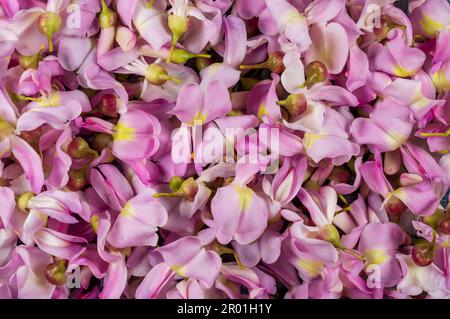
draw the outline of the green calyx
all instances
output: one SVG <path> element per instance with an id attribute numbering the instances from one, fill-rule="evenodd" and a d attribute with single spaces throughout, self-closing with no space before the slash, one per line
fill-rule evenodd
<path id="1" fill-rule="evenodd" d="M 108 7 L 105 1 L 106 0 L 102 0 L 101 2 L 102 6 L 102 9 L 99 18 L 100 27 L 103 29 L 114 27 L 117 21 L 117 14 Z"/>
<path id="2" fill-rule="evenodd" d="M 207 54 L 195 54 L 182 49 L 176 48 L 172 50 L 171 61 L 173 63 L 179 64 L 183 64 L 185 63 L 190 59 L 199 57 L 204 58 L 211 58 L 211 55 Z"/>
<path id="3" fill-rule="evenodd" d="M 175 197 L 184 199 L 188 201 L 193 201 L 198 191 L 198 183 L 191 177 L 185 180 L 179 185 L 181 178 L 177 177 L 172 181 L 172 185 L 169 183 L 171 190 L 177 189 L 172 193 L 157 193 L 153 195 L 154 198 L 165 197 Z"/>
<path id="4" fill-rule="evenodd" d="M 291 94 L 284 100 L 278 101 L 277 104 L 281 106 L 292 116 L 298 116 L 302 114 L 306 111 L 307 107 L 307 101 L 305 96 L 301 93 L 297 94 Z"/>
<path id="5" fill-rule="evenodd" d="M 171 49 L 170 47 L 169 55 L 167 58 L 166 63 L 170 63 L 172 59 L 172 55 L 176 44 L 183 35 L 187 30 L 189 25 L 189 18 L 187 17 L 175 15 L 169 15 L 168 18 L 168 24 L 170 31 L 171 29 L 172 34 Z"/>
<path id="6" fill-rule="evenodd" d="M 319 61 L 315 61 L 307 65 L 305 72 L 306 78 L 306 80 L 303 86 L 309 87 L 313 86 L 315 84 L 326 81 L 328 77 L 328 71 L 326 65 Z"/>
<path id="7" fill-rule="evenodd" d="M 45 49 L 45 48 L 44 44 L 37 53 L 33 55 L 29 56 L 27 56 L 21 55 L 19 59 L 19 63 L 24 69 L 28 69 L 32 68 L 33 69 L 37 69 L 41 60 L 42 60 L 42 54 Z"/>
<path id="8" fill-rule="evenodd" d="M 172 191 L 175 192 L 179 190 L 182 185 L 184 181 L 184 179 L 178 176 L 174 176 L 170 179 L 169 184 L 169 186 Z"/>
<path id="9" fill-rule="evenodd" d="M 22 194 L 17 198 L 16 204 L 19 209 L 24 212 L 27 212 L 29 204 L 29 201 L 35 196 L 34 193 L 30 192 L 26 192 Z"/>
<path id="10" fill-rule="evenodd" d="M 43 34 L 47 37 L 48 44 L 48 48 L 49 52 L 53 52 L 54 47 L 53 46 L 52 38 L 53 34 L 57 32 L 61 29 L 62 21 L 61 17 L 56 13 L 54 12 L 49 12 L 51 11 L 44 13 L 39 17 L 38 22 L 38 31 Z"/>
<path id="11" fill-rule="evenodd" d="M 146 71 L 145 74 L 145 79 L 151 84 L 160 86 L 167 82 L 169 80 L 170 80 L 180 84 L 181 80 L 171 76 L 167 73 L 166 69 L 160 65 L 159 64 L 153 63 L 148 66 Z"/>

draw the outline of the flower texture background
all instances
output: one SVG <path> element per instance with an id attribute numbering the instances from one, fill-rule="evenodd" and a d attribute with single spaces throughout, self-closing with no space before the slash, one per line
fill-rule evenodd
<path id="1" fill-rule="evenodd" d="M 450 3 L 444 0 L 276 0 L 0 0 L 0 298 L 280 298 L 450 298 L 450 209 L 448 205 L 450 174 Z"/>

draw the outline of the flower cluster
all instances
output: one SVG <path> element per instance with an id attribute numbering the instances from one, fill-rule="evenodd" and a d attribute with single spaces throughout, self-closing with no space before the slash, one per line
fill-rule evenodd
<path id="1" fill-rule="evenodd" d="M 445 0 L 410 0 L 407 9 L 391 0 L 5 0 L 0 2 L 0 298 L 450 298 L 450 209 L 448 203 L 450 176 L 450 4 Z"/>

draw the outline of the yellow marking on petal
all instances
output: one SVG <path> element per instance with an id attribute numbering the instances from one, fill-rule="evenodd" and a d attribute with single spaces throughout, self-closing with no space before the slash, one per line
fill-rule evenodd
<path id="1" fill-rule="evenodd" d="M 323 135 L 319 134 L 305 133 L 304 135 L 303 144 L 306 150 L 310 150 L 319 139 L 323 138 Z"/>
<path id="2" fill-rule="evenodd" d="M 408 136 L 405 136 L 397 132 L 393 131 L 388 131 L 387 141 L 391 147 L 395 149 L 396 148 L 400 147 L 408 138 Z"/>
<path id="3" fill-rule="evenodd" d="M 239 200 L 241 211 L 243 211 L 247 210 L 250 205 L 253 198 L 253 191 L 249 188 L 245 186 L 242 186 L 236 185 L 235 188 L 239 196 Z"/>
<path id="4" fill-rule="evenodd" d="M 177 264 L 170 267 L 174 272 L 180 276 L 185 277 L 186 275 L 186 270 L 185 266 Z"/>
<path id="5" fill-rule="evenodd" d="M 420 25 L 427 35 L 432 36 L 444 28 L 444 25 L 439 22 L 434 20 L 430 17 L 426 15 L 424 15 L 419 21 Z"/>
<path id="6" fill-rule="evenodd" d="M 192 122 L 194 123 L 196 122 L 200 122 L 200 124 L 203 124 L 206 120 L 207 116 L 206 114 L 201 112 L 197 112 L 194 117 Z"/>
<path id="7" fill-rule="evenodd" d="M 115 141 L 132 141 L 135 139 L 134 128 L 128 126 L 121 122 L 119 122 L 114 128 L 114 130 L 113 137 Z"/>
<path id="8" fill-rule="evenodd" d="M 408 70 L 402 66 L 398 64 L 394 67 L 393 71 L 394 75 L 395 75 L 399 77 L 407 77 L 412 75 L 416 72 Z"/>
<path id="9" fill-rule="evenodd" d="M 432 80 L 434 85 L 438 91 L 450 91 L 450 83 L 449 79 L 447 79 L 445 70 L 442 70 L 442 69 L 432 74 Z"/>
<path id="10" fill-rule="evenodd" d="M 390 258 L 385 252 L 383 249 L 366 249 L 363 254 L 367 265 L 371 265 L 373 264 L 380 265 L 386 262 Z"/>
<path id="11" fill-rule="evenodd" d="M 314 260 L 301 258 L 298 262 L 298 266 L 305 271 L 311 276 L 314 277 L 319 275 L 324 265 L 324 263 L 323 262 Z"/>
<path id="12" fill-rule="evenodd" d="M 268 114 L 267 111 L 266 105 L 262 103 L 262 105 L 261 103 L 258 109 L 258 113 L 257 114 L 258 118 L 263 118 L 261 117 Z"/>
<path id="13" fill-rule="evenodd" d="M 417 90 L 414 96 L 413 97 L 414 108 L 417 109 L 421 109 L 429 105 L 430 100 L 428 99 L 424 96 L 423 95 L 420 90 Z"/>
<path id="14" fill-rule="evenodd" d="M 134 212 L 133 211 L 132 205 L 129 203 L 127 203 L 122 209 L 120 213 L 121 216 L 126 217 L 132 217 Z"/>
<path id="15" fill-rule="evenodd" d="M 301 15 L 299 11 L 297 9 L 293 8 L 285 13 L 282 17 L 281 20 L 282 25 L 286 25 L 292 23 L 301 22 L 306 19 L 303 15 Z"/>
<path id="16" fill-rule="evenodd" d="M 392 194 L 390 195 L 394 196 L 404 203 L 407 202 L 408 198 L 407 197 L 407 193 L 402 189 L 400 188 L 396 190 L 390 193 Z"/>
<path id="17" fill-rule="evenodd" d="M 197 112 L 196 114 L 195 112 L 194 118 L 188 123 L 191 125 L 198 124 L 202 124 L 206 122 L 206 114 L 202 112 Z"/>
<path id="18" fill-rule="evenodd" d="M 61 105 L 60 97 L 59 93 L 55 92 L 52 92 L 49 97 L 42 97 L 38 103 L 37 104 L 42 107 L 53 107 Z"/>
<path id="19" fill-rule="evenodd" d="M 426 98 L 423 98 L 419 100 L 415 103 L 414 104 L 414 108 L 419 109 L 421 109 L 427 106 L 428 106 L 430 101 Z"/>

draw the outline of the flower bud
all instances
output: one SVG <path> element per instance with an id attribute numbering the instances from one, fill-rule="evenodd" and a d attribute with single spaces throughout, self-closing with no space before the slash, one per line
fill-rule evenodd
<path id="1" fill-rule="evenodd" d="M 180 37 L 187 31 L 189 24 L 189 19 L 188 17 L 180 16 L 173 14 L 168 16 L 168 24 L 169 28 L 171 31 L 173 36 L 172 41 L 173 44 L 176 44 Z"/>
<path id="2" fill-rule="evenodd" d="M 302 114 L 306 111 L 307 107 L 307 101 L 304 95 L 305 94 L 300 93 L 298 94 L 290 94 L 285 100 L 279 101 L 278 100 L 277 104 L 282 106 L 291 116 L 298 116 Z"/>
<path id="3" fill-rule="evenodd" d="M 305 72 L 306 78 L 305 86 L 309 87 L 313 86 L 315 84 L 326 81 L 328 77 L 328 72 L 326 66 L 322 62 L 318 61 L 314 61 L 307 65 Z"/>
<path id="4" fill-rule="evenodd" d="M 413 261 L 416 265 L 421 267 L 425 267 L 429 265 L 433 262 L 434 255 L 433 250 L 433 246 L 427 243 L 421 243 L 414 245 L 411 252 L 411 256 Z"/>
<path id="5" fill-rule="evenodd" d="M 81 159 L 91 155 L 97 156 L 98 155 L 96 151 L 92 150 L 89 146 L 89 145 L 84 139 L 80 137 L 75 137 L 69 144 L 67 148 L 67 154 L 72 158 L 77 159 Z"/>
<path id="6" fill-rule="evenodd" d="M 184 181 L 184 179 L 178 176 L 174 176 L 170 179 L 169 184 L 169 186 L 171 190 L 175 192 L 179 190 Z"/>
<path id="7" fill-rule="evenodd" d="M 195 200 L 194 199 L 198 191 L 198 183 L 191 177 L 184 181 L 183 182 L 175 192 L 171 193 L 158 193 L 153 195 L 154 198 L 165 197 L 175 197 L 182 198 L 186 200 L 191 202 Z"/>
<path id="8" fill-rule="evenodd" d="M 271 53 L 266 61 L 253 65 L 240 65 L 240 70 L 257 69 L 266 68 L 271 70 L 273 72 L 279 74 L 281 74 L 285 69 L 284 63 L 283 62 L 284 54 L 285 53 L 277 51 L 279 52 L 275 52 Z"/>
<path id="9" fill-rule="evenodd" d="M 51 284 L 56 285 L 63 285 L 67 283 L 67 278 L 66 273 L 67 269 L 65 260 L 61 259 L 50 264 L 46 267 L 45 273 L 45 277 Z"/>
<path id="10" fill-rule="evenodd" d="M 107 147 L 113 141 L 113 137 L 109 134 L 103 133 L 99 133 L 95 135 L 95 136 L 93 144 L 93 148 L 97 151 L 100 152 Z"/>
<path id="11" fill-rule="evenodd" d="M 168 24 L 170 31 L 171 29 L 172 34 L 171 49 L 170 47 L 169 55 L 166 61 L 166 63 L 170 63 L 171 61 L 172 54 L 176 44 L 178 41 L 183 35 L 187 30 L 189 26 L 189 18 L 187 17 L 175 15 L 169 15 L 168 18 Z"/>
<path id="12" fill-rule="evenodd" d="M 67 187 L 72 191 L 79 191 L 83 189 L 86 185 L 86 180 L 84 172 L 84 170 L 70 170 L 68 174 L 69 176 L 69 180 L 67 184 Z"/>
<path id="13" fill-rule="evenodd" d="M 173 77 L 169 76 L 165 68 L 158 64 L 154 63 L 148 66 L 145 75 L 145 79 L 152 84 L 155 85 L 159 86 L 164 84 L 165 83 L 169 80 L 173 81 L 177 83 L 181 82 L 180 80 Z"/>
<path id="14" fill-rule="evenodd" d="M 38 20 L 38 31 L 46 36 L 49 46 L 48 50 L 50 51 L 48 52 L 53 52 L 53 46 L 52 37 L 54 33 L 58 32 L 61 28 L 62 22 L 61 18 L 57 13 L 53 12 L 46 12 L 41 15 Z"/>
<path id="15" fill-rule="evenodd" d="M 34 193 L 30 192 L 25 192 L 18 197 L 16 202 L 19 209 L 24 212 L 27 212 L 28 206 L 29 201 L 34 197 Z"/>
<path id="16" fill-rule="evenodd" d="M 171 60 L 171 62 L 178 64 L 184 64 L 190 59 L 194 58 L 199 57 L 207 59 L 211 58 L 211 55 L 207 54 L 195 54 L 182 49 L 175 48 L 172 53 Z"/>
<path id="17" fill-rule="evenodd" d="M 106 94 L 102 96 L 101 101 L 99 105 L 99 111 L 103 114 L 107 116 L 112 117 L 114 118 L 118 116 L 117 97 L 113 94 Z"/>
<path id="18" fill-rule="evenodd" d="M 105 1 L 106 0 L 102 0 L 101 2 L 102 8 L 99 18 L 100 27 L 103 29 L 107 28 L 114 27 L 117 21 L 117 14 L 108 7 Z"/>
<path id="19" fill-rule="evenodd" d="M 450 216 L 448 215 L 446 215 L 439 221 L 437 229 L 439 233 L 447 235 L 450 235 Z"/>
<path id="20" fill-rule="evenodd" d="M 283 52 L 275 52 L 271 54 L 270 54 L 266 62 L 267 64 L 267 68 L 271 70 L 271 71 L 275 73 L 280 74 L 285 70 L 285 66 L 283 62 L 284 54 Z"/>

